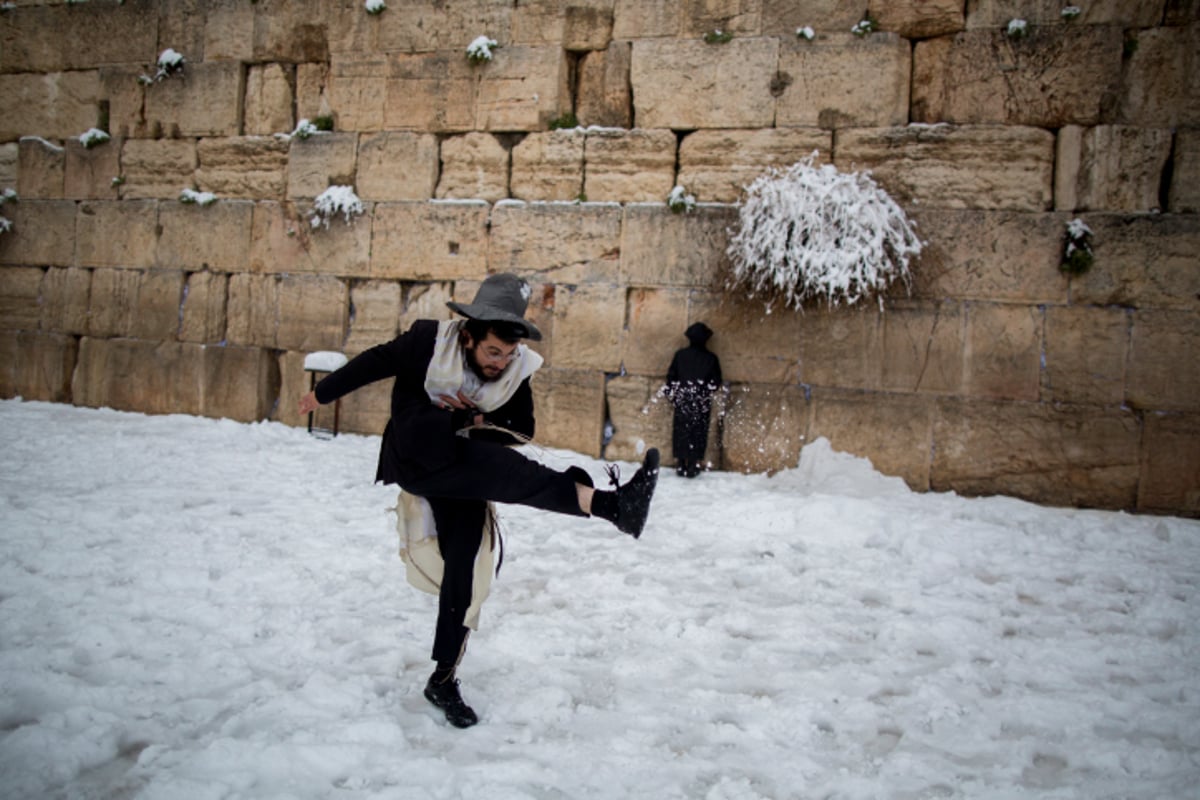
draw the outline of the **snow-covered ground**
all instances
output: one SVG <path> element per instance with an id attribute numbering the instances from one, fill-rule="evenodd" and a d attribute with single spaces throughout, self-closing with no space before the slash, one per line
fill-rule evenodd
<path id="1" fill-rule="evenodd" d="M 289 427 L 2 401 L 0 413 L 0 795 L 4 798 L 486 798 L 490 800 L 565 798 L 1196 798 L 1200 779 L 1200 521 L 1040 507 L 1010 499 L 921 494 L 818 441 L 805 448 L 799 467 L 770 477 L 711 473 L 689 482 L 664 469 L 650 524 L 640 542 L 618 534 L 606 523 L 505 507 L 506 558 L 459 676 L 482 722 L 466 732 L 453 728 L 423 699 L 435 599 L 407 587 L 387 513 L 394 490 L 372 484 L 378 438 L 348 435 L 325 441 Z M 581 462 L 600 480 L 602 463 L 569 452 L 526 450 L 553 465 Z"/>

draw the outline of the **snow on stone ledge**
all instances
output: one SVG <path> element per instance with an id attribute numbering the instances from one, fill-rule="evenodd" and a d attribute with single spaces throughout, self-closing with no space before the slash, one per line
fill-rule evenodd
<path id="1" fill-rule="evenodd" d="M 333 372 L 346 364 L 348 360 L 344 354 L 336 351 L 317 351 L 306 355 L 303 369 L 316 371 Z"/>

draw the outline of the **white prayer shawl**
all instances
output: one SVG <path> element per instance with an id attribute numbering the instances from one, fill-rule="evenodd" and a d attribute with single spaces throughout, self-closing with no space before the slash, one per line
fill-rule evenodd
<path id="1" fill-rule="evenodd" d="M 543 364 L 543 357 L 523 344 L 518 344 L 515 355 L 495 381 L 468 381 L 466 355 L 460 344 L 460 333 L 465 320 L 447 320 L 439 323 L 433 356 L 427 370 L 424 387 L 432 402 L 440 403 L 443 394 L 454 398 L 461 389 L 481 411 L 489 412 L 499 408 L 511 399 L 523 381 L 534 373 Z"/>

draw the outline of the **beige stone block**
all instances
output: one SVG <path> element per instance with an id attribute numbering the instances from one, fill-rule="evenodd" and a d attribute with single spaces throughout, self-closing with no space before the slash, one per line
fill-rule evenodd
<path id="1" fill-rule="evenodd" d="M 150 129 L 170 138 L 194 136 L 234 136 L 240 134 L 243 118 L 241 101 L 245 79 L 240 62 L 187 62 L 181 75 L 166 78 L 145 87 L 145 119 Z"/>
<path id="2" fill-rule="evenodd" d="M 799 314 L 788 309 L 777 310 L 774 314 L 798 317 L 799 332 L 795 339 L 797 346 L 792 352 L 799 356 L 800 382 L 806 385 L 875 391 L 883 386 L 884 316 L 877 307 L 818 308 Z"/>
<path id="3" fill-rule="evenodd" d="M 210 0 L 205 8 L 203 47 L 206 60 L 253 60 L 256 10 L 254 4 L 237 2 L 233 0 Z M 271 10 L 278 14 L 279 7 Z"/>
<path id="4" fill-rule="evenodd" d="M 417 320 L 426 319 L 445 320 L 457 317 L 445 304 L 453 299 L 463 302 L 471 302 L 479 284 L 473 282 L 471 292 L 461 295 L 451 291 L 462 285 L 462 281 L 452 285 L 448 283 L 420 283 L 407 286 L 403 307 L 400 317 L 399 330 L 403 331 L 409 329 Z"/>
<path id="5" fill-rule="evenodd" d="M 731 206 L 699 205 L 690 213 L 674 214 L 665 204 L 625 205 L 621 247 L 621 268 L 622 282 L 631 286 L 713 286 L 727 261 L 728 229 L 737 222 L 737 210 Z"/>
<path id="6" fill-rule="evenodd" d="M 674 37 L 680 34 L 682 22 L 682 4 L 669 0 L 614 0 L 613 38 L 618 40 L 623 39 L 645 39 L 659 37 Z"/>
<path id="7" fill-rule="evenodd" d="M 1120 120 L 1129 125 L 1162 128 L 1200 125 L 1200 87 L 1195 77 L 1200 71 L 1200 21 L 1194 20 L 1186 26 L 1154 28 L 1136 31 L 1136 47 L 1126 62 L 1123 86 L 1128 88 L 1120 95 Z"/>
<path id="8" fill-rule="evenodd" d="M 808 432 L 808 442 L 825 437 L 834 450 L 869 459 L 873 467 L 881 473 L 903 478 L 909 487 L 917 491 L 927 491 L 929 487 L 935 401 L 933 397 L 916 397 L 900 394 L 849 392 L 839 390 L 815 389 L 812 398 L 812 420 Z"/>
<path id="9" fill-rule="evenodd" d="M 627 372 L 638 375 L 664 376 L 677 349 L 688 345 L 683 333 L 689 325 L 690 290 L 633 288 L 628 291 L 627 331 L 623 343 L 622 362 Z"/>
<path id="10" fill-rule="evenodd" d="M 201 351 L 202 387 L 201 415 L 212 418 L 227 418 L 242 422 L 254 422 L 268 418 L 279 394 L 280 380 L 278 363 L 270 351 L 257 348 L 244 348 L 223 346 L 183 345 L 183 349 L 195 348 Z"/>
<path id="11" fill-rule="evenodd" d="M 491 131 L 530 131 L 546 129 L 550 123 L 572 109 L 571 73 L 565 52 L 559 47 L 513 47 L 495 49 L 492 61 L 478 66 L 480 80 L 476 104 L 475 129 Z"/>
<path id="12" fill-rule="evenodd" d="M 701 40 L 641 39 L 634 41 L 631 65 L 631 81 L 637 126 L 644 128 L 693 129 L 698 128 L 769 128 L 775 120 L 775 100 L 771 90 L 779 65 L 779 40 L 773 38 L 736 38 L 725 44 L 708 44 Z"/>
<path id="13" fill-rule="evenodd" d="M 67 72 L 0 74 L 0 141 L 11 141 L 25 135 L 36 135 L 52 139 L 63 139 L 76 136 L 99 123 L 100 82 L 98 72 L 93 70 Z"/>
<path id="14" fill-rule="evenodd" d="M 798 382 L 800 374 L 801 331 L 805 318 L 796 313 L 768 308 L 763 304 L 715 289 L 710 291 L 692 290 L 689 301 L 686 325 L 672 333 L 672 350 L 687 344 L 681 337 L 687 326 L 697 322 L 704 322 L 715 332 L 707 347 L 720 358 L 724 381 L 747 383 L 789 384 Z M 661 367 L 657 374 L 665 375 L 669 362 L 669 358 Z"/>
<path id="15" fill-rule="evenodd" d="M 275 347 L 277 339 L 279 304 L 279 277 L 275 275 L 234 274 L 230 276 L 227 304 L 227 340 L 229 344 L 242 346 Z"/>
<path id="16" fill-rule="evenodd" d="M 185 275 L 182 271 L 164 270 L 151 270 L 140 275 L 137 290 L 137 304 L 131 317 L 129 333 L 133 338 L 153 340 L 175 340 L 179 334 L 185 285 Z"/>
<path id="17" fill-rule="evenodd" d="M 589 369 L 618 373 L 621 363 L 621 336 L 625 320 L 625 290 L 617 285 L 582 284 L 575 287 L 561 286 L 556 289 L 553 355 L 555 367 L 567 369 Z"/>
<path id="18" fill-rule="evenodd" d="M 522 3 L 512 11 L 512 43 L 523 45 L 561 45 L 566 51 L 604 50 L 612 38 L 614 0 L 575 0 L 566 6 L 558 0 L 536 0 Z"/>
<path id="19" fill-rule="evenodd" d="M 386 13 L 382 15 L 373 15 L 362 13 L 363 5 L 353 0 L 333 0 L 328 5 L 326 33 L 331 58 L 348 53 L 379 52 L 379 35 L 384 17 L 391 16 Z M 399 7 L 406 10 L 411 4 L 406 3 Z M 396 4 L 392 4 L 391 10 L 396 10 Z"/>
<path id="20" fill-rule="evenodd" d="M 339 426 L 341 431 L 374 436 L 381 436 L 390 418 L 391 407 L 390 400 L 393 380 L 389 379 L 364 386 L 343 398 L 339 414 Z M 333 409 L 327 406 L 320 409 L 314 419 L 314 426 L 332 427 Z"/>
<path id="21" fill-rule="evenodd" d="M 411 130 L 431 132 L 463 132 L 477 129 L 477 105 L 480 94 L 480 70 L 468 62 L 463 43 L 460 49 L 443 52 L 392 55 L 385 93 L 386 102 L 383 108 L 383 127 L 389 130 Z M 358 130 L 374 129 L 359 125 Z M 340 108 L 333 99 L 335 111 Z M 342 121 L 339 113 L 339 124 L 348 125 Z"/>
<path id="22" fill-rule="evenodd" d="M 613 430 L 612 437 L 604 449 L 604 458 L 608 460 L 641 462 L 648 447 L 659 447 L 663 460 L 669 460 L 672 428 L 672 408 L 669 401 L 659 395 L 663 380 L 641 376 L 612 376 L 605 383 L 607 406 Z M 710 438 L 707 456 L 712 457 L 718 454 L 717 442 Z"/>
<path id="23" fill-rule="evenodd" d="M 96 269 L 93 274 L 89 299 L 88 336 L 100 338 L 126 337 L 132 335 L 134 317 L 138 311 L 138 296 L 142 275 L 141 271 L 128 269 Z"/>
<path id="24" fill-rule="evenodd" d="M 1068 25 L 1072 26 L 1093 25 L 1123 25 L 1133 27 L 1152 27 L 1162 23 L 1164 0 L 1095 0 L 1086 4 L 1078 3 L 1074 5 L 1082 12 L 1068 23 L 1062 15 L 1063 3 L 1053 0 L 970 0 L 967 6 L 967 27 L 972 29 L 985 28 L 1004 28 L 1012 18 L 1023 18 L 1032 26 Z"/>
<path id="25" fill-rule="evenodd" d="M 38 330 L 40 322 L 40 292 L 43 275 L 43 270 L 36 267 L 0 267 L 0 329 L 11 330 Z"/>
<path id="26" fill-rule="evenodd" d="M 117 139 L 129 137 L 153 137 L 157 134 L 147 123 L 144 114 L 145 87 L 140 79 L 146 75 L 146 69 L 136 66 L 112 66 L 99 69 L 99 93 L 101 112 L 98 124 L 103 124 L 105 103 L 107 107 L 108 125 L 104 128 Z M 81 128 L 71 135 L 77 135 L 87 128 Z"/>
<path id="27" fill-rule="evenodd" d="M 445 139 L 441 148 L 442 170 L 435 194 L 439 198 L 479 199 L 493 202 L 508 197 L 509 152 L 491 133 L 474 132 Z"/>
<path id="28" fill-rule="evenodd" d="M 244 120 L 244 132 L 248 134 L 259 134 L 290 133 L 295 127 L 293 112 L 294 99 L 291 79 L 287 70 L 280 63 L 249 66 L 246 82 Z"/>
<path id="29" fill-rule="evenodd" d="M 1137 505 L 1139 510 L 1184 515 L 1192 517 L 1200 517 L 1200 418 L 1196 415 L 1170 414 L 1148 414 L 1144 417 Z"/>
<path id="30" fill-rule="evenodd" d="M 1200 129 L 1182 129 L 1176 131 L 1172 173 L 1169 191 L 1168 210 L 1173 213 L 1200 212 Z M 0 177 L 0 185 L 4 181 Z"/>
<path id="31" fill-rule="evenodd" d="M 353 185 L 357 169 L 358 134 L 354 133 L 330 133 L 311 136 L 305 140 L 293 139 L 289 150 L 287 191 L 289 199 L 305 198 L 314 199 L 332 185 Z"/>
<path id="32" fill-rule="evenodd" d="M 222 198 L 261 199 L 282 199 L 286 193 L 289 144 L 285 139 L 266 136 L 202 138 L 196 143 L 196 157 L 198 164 L 194 174 L 196 184 L 203 190 L 210 191 Z"/>
<path id="33" fill-rule="evenodd" d="M 286 64 L 309 62 L 327 62 L 330 56 L 329 35 L 330 17 L 337 15 L 336 3 L 305 3 L 253 4 L 257 13 L 254 20 L 252 62 L 282 62 Z M 353 10 L 361 12 L 363 6 L 359 5 Z"/>
<path id="34" fill-rule="evenodd" d="M 1130 337 L 1131 319 L 1128 310 L 1112 307 L 1079 306 L 1055 307 L 1046 308 L 1044 369 L 1042 379 L 1042 399 L 1057 402 L 1118 406 L 1124 401 L 1126 368 Z"/>
<path id="35" fill-rule="evenodd" d="M 777 470 L 795 467 L 799 462 L 800 451 L 805 443 L 808 428 L 809 404 L 802 387 L 755 382 L 755 384 L 733 384 L 722 424 L 721 463 L 725 469 L 747 473 L 772 473 Z"/>
<path id="36" fill-rule="evenodd" d="M 81 266 L 97 267 L 146 268 L 155 266 L 157 247 L 158 202 L 153 200 L 126 200 L 122 201 L 88 201 L 80 204 L 76 225 L 76 263 Z"/>
<path id="37" fill-rule="evenodd" d="M 324 96 L 332 111 L 339 129 L 363 132 L 377 131 L 385 128 L 385 106 L 390 104 L 389 91 L 389 74 L 392 68 L 387 55 L 370 50 L 333 54 L 324 85 Z M 401 95 L 395 101 L 403 102 L 412 100 Z"/>
<path id="38" fill-rule="evenodd" d="M 1162 411 L 1175 410 L 1193 412 L 1200 410 L 1200 319 L 1195 312 L 1140 310 L 1134 312 L 1127 377 L 1126 399 L 1136 409 Z"/>
<path id="39" fill-rule="evenodd" d="M 158 44 L 150 61 L 168 47 L 172 47 L 178 51 L 198 59 L 204 57 L 205 17 L 209 4 L 208 0 L 160 0 L 157 4 Z"/>
<path id="40" fill-rule="evenodd" d="M 592 202 L 664 202 L 675 184 L 676 137 L 671 130 L 629 130 L 604 129 L 589 132 L 586 138 L 584 156 L 586 166 L 584 186 L 585 197 Z"/>
<path id="41" fill-rule="evenodd" d="M 882 386 L 886 391 L 916 394 L 957 394 L 963 389 L 964 317 L 961 307 L 957 302 L 947 301 L 928 304 L 913 304 L 890 308 L 883 316 Z"/>
<path id="42" fill-rule="evenodd" d="M 352 218 L 348 225 L 341 217 L 331 220 L 328 228 L 311 225 L 311 205 L 303 206 L 288 203 L 262 202 L 254 205 L 247 268 L 253 273 L 320 273 L 350 277 L 367 277 L 370 272 L 373 209 L 365 208 L 363 215 Z"/>
<path id="43" fill-rule="evenodd" d="M 810 128 L 768 128 L 757 130 L 700 130 L 686 136 L 679 147 L 679 172 L 677 183 L 701 201 L 734 203 L 742 199 L 745 189 L 757 178 L 773 168 L 783 170 L 818 150 L 822 162 L 828 162 L 832 152 L 832 135 L 828 132 Z"/>
<path id="44" fill-rule="evenodd" d="M 534 397 L 536 425 L 535 442 L 541 446 L 566 449 L 595 458 L 600 456 L 604 418 L 605 376 L 600 370 L 553 369 L 544 367 L 536 373 L 531 382 Z"/>
<path id="45" fill-rule="evenodd" d="M 911 49 L 908 41 L 893 33 L 880 33 L 861 37 L 847 32 L 821 33 L 811 41 L 798 37 L 786 37 L 780 42 L 779 71 L 771 87 L 772 93 L 777 97 L 775 123 L 780 126 L 818 126 L 829 129 L 899 125 L 907 124 L 911 75 Z"/>
<path id="46" fill-rule="evenodd" d="M 585 135 L 580 129 L 531 133 L 512 149 L 511 192 L 513 197 L 523 200 L 546 200 L 569 201 L 579 199 L 583 189 Z"/>
<path id="47" fill-rule="evenodd" d="M 918 203 L 929 208 L 980 208 L 1019 211 L 1047 211 L 1053 202 L 1054 136 L 1048 131 L 1024 127 L 985 126 L 913 125 L 899 128 L 856 129 L 839 132 L 835 153 L 835 164 L 841 171 L 870 171 L 874 180 L 900 203 Z"/>
<path id="48" fill-rule="evenodd" d="M 1007 36 L 1002 26 L 919 42 L 914 49 L 911 118 L 914 122 L 937 123 L 1021 125 L 1054 129 L 1072 124 L 1092 126 L 1102 121 L 1103 109 L 1120 90 L 1122 63 L 1122 33 L 1120 27 L 1060 25 L 1047 27 L 1030 26 L 1028 35 L 1018 39 Z"/>
<path id="49" fill-rule="evenodd" d="M 18 179 L 19 149 L 19 142 L 0 143 L 0 189 L 16 188 Z"/>
<path id="50" fill-rule="evenodd" d="M 377 207 L 370 259 L 370 275 L 377 278 L 452 280 L 463 278 L 482 279 L 487 273 L 488 224 L 489 206 L 483 202 L 412 202 L 408 203 L 381 203 Z"/>
<path id="51" fill-rule="evenodd" d="M 1161 214 L 1157 215 L 1088 215 L 1082 219 L 1093 232 L 1092 243 L 1095 261 L 1087 273 L 1071 278 L 1071 298 L 1074 303 L 1132 306 L 1138 308 L 1167 308 L 1200 311 L 1200 271 L 1196 267 L 1200 244 L 1200 220 L 1194 215 Z"/>
<path id="52" fill-rule="evenodd" d="M 1066 303 L 1068 296 L 1068 278 L 1060 271 L 1067 218 L 1060 214 L 970 210 L 938 210 L 918 208 L 911 211 L 910 217 L 924 246 L 920 255 L 912 264 L 912 295 L 935 300 L 948 297 L 1032 303 Z"/>
<path id="53" fill-rule="evenodd" d="M 298 118 L 312 121 L 319 117 L 333 117 L 333 112 L 327 90 L 330 68 L 328 63 L 297 64 L 296 81 L 296 105 Z"/>
<path id="54" fill-rule="evenodd" d="M 245 268 L 246 255 L 251 239 L 252 217 L 255 203 L 245 200 L 221 200 L 211 205 L 205 206 L 175 202 L 164 202 L 160 205 L 158 221 L 160 232 L 157 254 L 157 264 L 165 268 L 190 270 L 203 269 L 237 271 Z"/>
<path id="55" fill-rule="evenodd" d="M 226 300 L 229 284 L 229 276 L 221 273 L 204 271 L 187 274 L 186 287 L 183 299 L 179 331 L 180 341 L 214 344 L 224 341 L 226 329 Z"/>
<path id="56" fill-rule="evenodd" d="M 73 201 L 55 200 L 21 200 L 4 204 L 0 214 L 11 222 L 11 228 L 0 236 L 0 264 L 28 266 L 70 266 L 75 263 L 76 241 L 76 205 Z"/>
<path id="57" fill-rule="evenodd" d="M 66 152 L 63 146 L 35 136 L 26 136 L 19 139 L 19 166 L 16 190 L 19 197 L 27 199 L 64 199 Z"/>
<path id="58" fill-rule="evenodd" d="M 963 3 L 958 0 L 872 0 L 869 4 L 867 16 L 876 21 L 880 30 L 893 32 L 907 39 L 927 39 L 961 31 L 965 26 Z"/>
<path id="59" fill-rule="evenodd" d="M 680 35 L 686 38 L 703 36 L 715 33 L 727 33 L 739 37 L 752 37 L 769 32 L 763 28 L 762 13 L 763 0 L 684 0 L 682 7 Z"/>
<path id="60" fill-rule="evenodd" d="M 1171 156 L 1172 134 L 1170 130 L 1104 125 L 1084 130 L 1078 137 L 1078 150 L 1074 146 L 1076 136 L 1060 134 L 1058 142 L 1055 187 L 1056 207 L 1063 210 L 1101 210 L 1143 212 L 1160 210 L 1159 192 L 1164 170 Z"/>
<path id="61" fill-rule="evenodd" d="M 1166 0 L 1166 5 L 1161 23 L 1168 26 L 1181 26 L 1200 20 L 1200 8 L 1188 0 Z"/>
<path id="62" fill-rule="evenodd" d="M 863 18 L 865 5 L 858 0 L 774 0 L 762 0 L 763 34 L 782 33 L 792 35 L 797 28 L 807 26 L 819 31 L 829 30 L 838 32 L 849 31 Z M 938 0 L 938 6 L 943 4 Z"/>
<path id="63" fill-rule="evenodd" d="M 964 392 L 970 396 L 1032 401 L 1038 399 L 1040 379 L 1043 327 L 1042 314 L 1036 307 L 981 304 L 966 305 Z"/>
<path id="64" fill-rule="evenodd" d="M 122 184 L 120 190 L 122 197 L 127 199 L 150 198 L 177 199 L 184 188 L 194 188 L 197 163 L 197 146 L 195 141 L 190 139 L 127 139 L 122 143 L 121 166 Z"/>
<path id="65" fill-rule="evenodd" d="M 610 43 L 606 49 L 587 52 L 581 57 L 578 66 L 578 83 L 575 113 L 581 126 L 633 128 L 633 111 L 630 79 L 632 55 L 632 43 L 625 41 Z"/>
<path id="66" fill-rule="evenodd" d="M 622 210 L 619 206 L 606 204 L 530 203 L 507 202 L 496 205 L 492 213 L 487 262 L 491 272 L 517 272 L 536 281 L 559 284 L 618 283 L 621 246 Z"/>
<path id="67" fill-rule="evenodd" d="M 76 335 L 87 334 L 92 271 L 85 269 L 51 267 L 46 271 L 41 288 L 41 330 Z"/>
<path id="68" fill-rule="evenodd" d="M 156 5 L 152 0 L 128 0 L 121 4 L 82 3 L 78 4 L 19 4 L 21 9 L 0 15 L 0 72 L 49 72 L 84 69 L 103 64 L 155 59 L 157 30 Z"/>
<path id="69" fill-rule="evenodd" d="M 78 361 L 71 383 L 72 399 L 75 405 L 87 407 L 107 407 L 117 410 L 156 414 L 180 413 L 196 415 L 201 413 L 203 392 L 202 349 L 196 345 L 128 339 L 101 339 L 85 337 L 80 342 Z"/>
<path id="70" fill-rule="evenodd" d="M 374 201 L 425 200 L 433 197 L 439 170 L 439 148 L 436 136 L 404 131 L 363 134 L 358 145 L 356 186 L 360 198 Z"/>
<path id="71" fill-rule="evenodd" d="M 513 28 L 514 4 L 505 0 L 463 0 L 453 3 L 446 3 L 442 0 L 407 0 L 403 3 L 389 4 L 388 10 L 373 20 L 378 26 L 378 48 L 383 51 L 398 51 L 417 52 L 441 50 L 453 51 L 465 58 L 466 45 L 477 35 L 486 33 L 503 47 L 510 42 L 509 31 Z M 357 13 L 361 11 L 361 3 L 353 5 Z"/>
<path id="72" fill-rule="evenodd" d="M 355 314 L 349 321 L 349 332 L 344 349 L 347 355 L 354 356 L 378 344 L 392 340 L 399 332 L 402 297 L 401 284 L 396 281 L 371 280 L 352 284 L 350 291 L 350 302 Z"/>
<path id="73" fill-rule="evenodd" d="M 31 331 L 0 331 L 0 398 L 22 397 L 25 401 L 38 401 L 62 403 L 71 402 L 71 380 L 79 347 L 74 337 L 60 334 Z"/>
<path id="74" fill-rule="evenodd" d="M 110 140 L 88 148 L 83 145 L 77 137 L 66 141 L 65 148 L 66 153 L 63 196 L 73 199 L 118 199 L 117 186 L 114 182 L 121 173 L 120 164 L 121 143 Z"/>
<path id="75" fill-rule="evenodd" d="M 276 346 L 283 349 L 307 351 L 340 350 L 346 339 L 349 317 L 349 294 L 345 281 L 326 275 L 283 275 L 278 286 L 279 316 Z"/>
<path id="76" fill-rule="evenodd" d="M 930 488 L 936 492 L 953 491 L 968 495 L 1002 494 L 1050 505 L 1132 509 L 1136 499 L 1138 480 L 1139 419 L 1129 410 L 1074 406 L 939 399 L 934 421 L 934 446 Z"/>

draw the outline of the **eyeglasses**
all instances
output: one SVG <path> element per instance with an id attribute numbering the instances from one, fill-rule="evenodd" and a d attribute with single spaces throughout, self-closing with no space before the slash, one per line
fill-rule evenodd
<path id="1" fill-rule="evenodd" d="M 516 347 L 512 351 L 506 352 L 496 347 L 476 347 L 476 351 L 479 357 L 491 363 L 507 364 L 513 360 L 518 354 Z"/>

